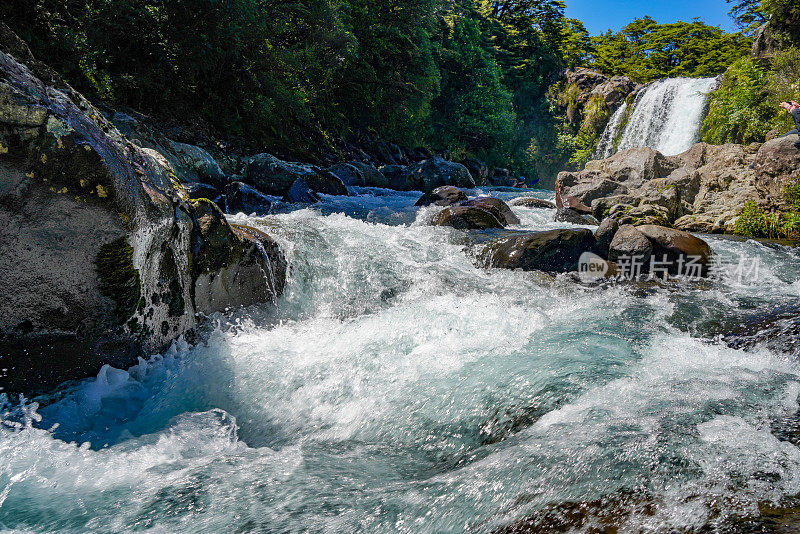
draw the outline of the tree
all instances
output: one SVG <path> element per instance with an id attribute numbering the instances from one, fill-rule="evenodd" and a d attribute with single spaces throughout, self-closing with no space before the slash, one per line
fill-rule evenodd
<path id="1" fill-rule="evenodd" d="M 729 15 L 740 29 L 748 36 L 752 36 L 757 28 L 768 20 L 762 9 L 761 0 L 726 0 L 727 3 L 733 5 L 729 11 Z"/>

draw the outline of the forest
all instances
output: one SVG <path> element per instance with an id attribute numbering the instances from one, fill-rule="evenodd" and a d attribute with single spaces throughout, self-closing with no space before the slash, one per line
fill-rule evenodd
<path id="1" fill-rule="evenodd" d="M 791 46 L 800 7 L 786 0 L 732 0 L 731 13 L 742 30 L 732 34 L 697 20 L 662 25 L 648 17 L 632 21 L 620 31 L 591 36 L 580 20 L 566 18 L 563 0 L 8 0 L 0 6 L 0 18 L 31 45 L 31 49 L 92 100 L 115 109 L 130 108 L 170 120 L 199 125 L 216 136 L 239 144 L 314 160 L 322 151 L 335 151 L 335 140 L 376 136 L 405 146 L 423 146 L 510 167 L 519 173 L 544 174 L 584 161 L 596 138 L 578 121 L 566 121 L 564 101 L 552 88 L 565 68 L 585 67 L 610 75 L 625 75 L 640 83 L 671 76 L 714 76 L 732 69 L 713 105 L 703 136 L 713 142 L 753 140 L 784 120 L 773 108 L 775 80 L 797 79 L 799 54 Z M 784 20 L 779 37 L 788 46 L 773 66 L 749 58 L 755 27 L 769 18 Z M 602 122 L 610 110 L 594 110 Z"/>

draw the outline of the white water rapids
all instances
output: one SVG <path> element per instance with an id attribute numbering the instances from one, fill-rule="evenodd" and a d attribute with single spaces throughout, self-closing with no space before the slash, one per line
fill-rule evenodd
<path id="1" fill-rule="evenodd" d="M 646 496 L 653 508 L 646 513 L 632 511 L 619 526 L 623 532 L 671 532 L 712 527 L 733 517 L 759 516 L 759 505 L 800 494 L 800 449 L 785 436 L 797 430 L 800 365 L 793 357 L 761 347 L 751 351 L 736 350 L 714 341 L 714 334 L 735 328 L 750 314 L 800 300 L 800 257 L 794 249 L 709 237 L 710 244 L 732 264 L 741 256 L 761 259 L 761 271 L 754 280 L 586 287 L 570 277 L 477 268 L 464 233 L 424 224 L 436 208 L 413 209 L 417 194 L 358 188 L 359 197 L 329 198 L 313 208 L 263 217 L 233 216 L 237 220 L 268 230 L 286 246 L 292 267 L 286 291 L 276 307 L 244 309 L 231 318 L 216 317 L 205 342 L 193 347 L 183 343 L 129 370 L 104 369 L 97 378 L 69 385 L 34 404 L 6 408 L 0 424 L 0 527 L 16 532 L 398 532 L 415 533 L 490 532 L 554 504 L 590 501 L 627 491 Z M 555 228 L 552 210 L 514 207 L 525 229 Z"/>
<path id="2" fill-rule="evenodd" d="M 618 151 L 638 147 L 647 147 L 657 150 L 665 155 L 675 155 L 687 150 L 699 140 L 700 128 L 706 112 L 707 95 L 716 88 L 718 82 L 716 78 L 670 78 L 655 81 L 640 91 L 630 109 L 626 102 L 617 109 L 610 119 L 596 149 L 596 157 L 600 159 L 609 157 Z"/>

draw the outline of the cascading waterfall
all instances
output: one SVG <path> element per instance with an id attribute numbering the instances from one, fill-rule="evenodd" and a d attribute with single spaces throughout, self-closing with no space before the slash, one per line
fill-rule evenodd
<path id="1" fill-rule="evenodd" d="M 606 158 L 621 150 L 638 147 L 649 147 L 667 155 L 675 155 L 689 149 L 699 138 L 700 127 L 706 111 L 707 95 L 716 88 L 718 82 L 717 78 L 670 78 L 655 81 L 639 92 L 631 110 L 625 103 L 614 113 L 602 135 L 595 154 L 596 158 Z"/>

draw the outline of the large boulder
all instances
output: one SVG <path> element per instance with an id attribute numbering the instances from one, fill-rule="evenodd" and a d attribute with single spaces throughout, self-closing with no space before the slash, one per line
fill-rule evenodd
<path id="1" fill-rule="evenodd" d="M 461 190 L 452 186 L 442 186 L 428 193 L 424 193 L 420 199 L 415 204 L 415 206 L 428 206 L 432 204 L 445 207 L 464 201 L 468 200 L 467 195 Z"/>
<path id="2" fill-rule="evenodd" d="M 587 252 L 591 252 L 595 244 L 595 239 L 591 231 L 584 229 L 576 230 L 560 229 L 542 232 L 536 232 L 497 239 L 490 242 L 479 256 L 479 260 L 487 267 L 503 268 L 507 269 L 538 270 L 550 272 L 568 272 L 577 270 L 580 257 Z"/>
<path id="3" fill-rule="evenodd" d="M 194 259 L 193 270 L 195 311 L 206 314 L 224 311 L 229 308 L 245 306 L 272 301 L 283 292 L 286 276 L 287 263 L 277 243 L 265 233 L 252 227 L 228 224 L 221 212 L 215 204 L 204 201 L 194 202 Z"/>
<path id="4" fill-rule="evenodd" d="M 182 335 L 191 335 L 197 323 L 196 283 L 202 263 L 195 252 L 203 248 L 228 259 L 228 268 L 244 260 L 250 242 L 236 234 L 224 240 L 204 241 L 201 219 L 214 211 L 218 227 L 233 232 L 211 200 L 189 200 L 168 161 L 159 152 L 132 144 L 86 99 L 33 59 L 26 46 L 7 30 L 0 33 L 0 240 L 0 266 L 7 279 L 0 291 L 0 367 L 7 370 L 0 379 L 4 391 L 31 391 L 51 386 L 63 380 L 93 375 L 106 363 L 125 368 L 137 362 L 137 358 L 158 352 Z M 272 264 L 285 261 L 276 247 L 260 260 L 276 273 L 276 284 L 267 290 L 273 299 L 282 286 L 281 271 Z M 216 301 L 236 305 L 239 297 L 235 288 Z M 205 274 L 216 273 L 214 263 Z M 46 74 L 47 83 L 34 73 Z"/>
<path id="5" fill-rule="evenodd" d="M 629 78 L 622 76 L 615 76 L 610 78 L 600 73 L 585 68 L 569 69 L 565 73 L 567 85 L 578 88 L 577 98 L 578 102 L 585 103 L 594 95 L 599 95 L 609 108 L 615 108 L 637 87 L 636 83 Z"/>
<path id="6" fill-rule="evenodd" d="M 516 225 L 522 222 L 504 201 L 493 197 L 480 197 L 475 199 L 467 200 L 460 202 L 459 205 L 464 206 L 474 206 L 491 212 L 505 225 Z"/>
<path id="7" fill-rule="evenodd" d="M 432 226 L 448 226 L 462 230 L 481 230 L 493 228 L 504 228 L 504 225 L 492 211 L 474 206 L 451 206 L 446 208 L 434 216 L 431 222 Z"/>
<path id="8" fill-rule="evenodd" d="M 643 225 L 636 228 L 653 244 L 652 254 L 657 261 L 666 261 L 669 265 L 669 273 L 674 274 L 684 274 L 679 271 L 692 262 L 702 267 L 698 275 L 706 273 L 711 260 L 711 249 L 707 242 L 686 232 L 666 227 L 651 225 Z"/>
<path id="9" fill-rule="evenodd" d="M 327 168 L 327 170 L 341 180 L 346 186 L 363 186 L 365 182 L 363 173 L 354 165 L 347 163 L 338 163 Z"/>
<path id="10" fill-rule="evenodd" d="M 391 189 L 401 191 L 410 189 L 407 184 L 408 180 L 408 168 L 403 165 L 384 165 L 378 169 L 388 182 L 386 186 Z"/>
<path id="11" fill-rule="evenodd" d="M 608 259 L 614 262 L 619 263 L 625 260 L 631 261 L 635 259 L 643 265 L 648 265 L 653 250 L 653 246 L 649 239 L 632 225 L 627 224 L 619 227 L 612 240 L 609 246 Z"/>
<path id="12" fill-rule="evenodd" d="M 264 153 L 254 156 L 248 160 L 246 175 L 240 180 L 265 194 L 281 196 L 287 194 L 297 179 L 303 179 L 311 190 L 321 193 L 336 195 L 347 195 L 347 188 L 339 178 L 327 170 L 314 165 L 299 163 L 285 162 L 269 154 Z"/>
<path id="13" fill-rule="evenodd" d="M 213 156 L 201 147 L 175 141 L 168 138 L 157 128 L 152 125 L 152 121 L 145 116 L 133 113 L 116 112 L 112 116 L 111 120 L 121 134 L 140 147 L 154 150 L 166 159 L 178 180 L 184 183 L 190 183 L 199 182 L 211 184 L 219 188 L 223 187 L 227 181 L 227 176 Z"/>
<path id="14" fill-rule="evenodd" d="M 309 204 L 319 202 L 320 198 L 303 178 L 298 178 L 293 184 L 289 190 L 283 198 L 286 202 L 295 203 L 307 203 Z"/>
<path id="15" fill-rule="evenodd" d="M 219 190 L 215 187 L 208 184 L 197 182 L 183 183 L 183 187 L 187 194 L 189 199 L 197 199 L 204 198 L 214 200 L 220 196 Z"/>
<path id="16" fill-rule="evenodd" d="M 435 156 L 424 161 L 408 167 L 408 180 L 406 187 L 411 190 L 418 190 L 427 192 L 444 185 L 450 185 L 461 188 L 475 188 L 475 183 L 470 173 L 466 167 L 460 164 L 448 161 L 438 156 Z"/>

